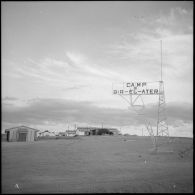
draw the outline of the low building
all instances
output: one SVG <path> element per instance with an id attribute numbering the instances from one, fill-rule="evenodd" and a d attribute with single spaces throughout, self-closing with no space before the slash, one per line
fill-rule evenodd
<path id="1" fill-rule="evenodd" d="M 58 136 L 66 136 L 66 132 L 60 132 L 59 131 Z"/>
<path id="2" fill-rule="evenodd" d="M 21 141 L 27 142 L 29 141 L 33 141 L 37 140 L 37 133 L 39 130 L 24 126 L 18 126 L 20 127 L 15 127 L 8 129 L 5 130 L 6 135 L 6 139 L 8 142 Z"/>
<path id="3" fill-rule="evenodd" d="M 77 127 L 77 134 L 80 135 L 89 135 L 90 129 L 87 127 Z"/>
<path id="4" fill-rule="evenodd" d="M 39 133 L 39 136 L 42 137 L 56 136 L 55 132 L 50 132 L 49 130 L 45 130 L 45 131 Z"/>
<path id="5" fill-rule="evenodd" d="M 72 137 L 77 135 L 77 134 L 76 130 L 66 130 L 66 136 L 71 136 Z"/>
<path id="6" fill-rule="evenodd" d="M 7 134 L 3 133 L 1 135 L 1 141 L 6 141 L 6 135 Z"/>
<path id="7" fill-rule="evenodd" d="M 80 135 L 99 135 L 108 134 L 119 135 L 120 133 L 118 129 L 114 128 L 108 128 L 92 127 L 77 127 L 77 134 Z"/>
<path id="8" fill-rule="evenodd" d="M 119 135 L 120 133 L 118 129 L 114 128 L 108 128 L 109 131 L 113 133 L 113 135 Z"/>
<path id="9" fill-rule="evenodd" d="M 85 131 L 81 131 L 77 130 L 76 133 L 76 134 L 80 136 L 84 136 L 85 135 Z"/>
<path id="10" fill-rule="evenodd" d="M 77 134 L 80 135 L 90 135 L 90 131 L 94 130 L 95 129 L 97 128 L 95 127 L 77 127 Z"/>

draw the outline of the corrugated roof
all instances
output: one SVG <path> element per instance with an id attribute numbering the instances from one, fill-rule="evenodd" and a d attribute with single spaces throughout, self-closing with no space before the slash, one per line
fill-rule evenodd
<path id="1" fill-rule="evenodd" d="M 17 126 L 19 127 L 14 127 L 7 129 L 4 130 L 6 131 L 15 130 L 17 128 L 25 128 L 30 129 L 35 131 L 39 131 L 39 130 L 25 126 Z"/>

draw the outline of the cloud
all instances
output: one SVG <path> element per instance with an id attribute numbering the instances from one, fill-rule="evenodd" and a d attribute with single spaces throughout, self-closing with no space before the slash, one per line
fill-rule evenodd
<path id="1" fill-rule="evenodd" d="M 152 81 L 156 81 L 160 80 L 161 50 L 160 40 L 162 40 L 162 53 L 163 75 L 163 79 L 166 84 L 167 101 L 183 101 L 192 102 L 193 73 L 193 37 L 192 30 L 185 30 L 191 28 L 193 23 L 192 14 L 192 9 L 189 10 L 177 7 L 171 10 L 167 13 L 162 12 L 158 14 L 149 16 L 144 16 L 144 23 L 141 27 L 134 30 L 132 34 L 130 30 L 123 34 L 122 38 L 116 43 L 114 43 L 108 47 L 108 53 L 123 64 L 126 64 L 126 70 L 121 70 L 121 74 L 129 77 L 132 81 L 137 80 Z"/>
<path id="2" fill-rule="evenodd" d="M 19 99 L 15 97 L 11 97 L 5 96 L 7 97 L 2 98 L 2 101 L 6 101 L 9 100 L 7 101 L 11 100 L 9 101 L 17 100 Z"/>
<path id="3" fill-rule="evenodd" d="M 19 107 L 10 106 L 10 108 L 3 106 L 2 113 L 2 122 L 5 124 L 13 124 L 13 126 L 19 124 L 23 124 L 33 126 L 41 125 L 43 127 L 48 125 L 48 124 L 52 125 L 63 124 L 78 124 L 98 125 L 103 124 L 107 126 L 135 126 L 145 125 L 145 120 L 151 122 L 155 127 L 156 123 L 157 107 L 151 104 L 146 106 L 145 115 L 146 118 L 139 116 L 132 110 L 112 108 L 96 107 L 92 102 L 86 101 L 81 102 L 69 100 L 61 99 L 37 99 L 39 98 L 29 101 L 27 106 Z M 168 125 L 174 128 L 179 128 L 175 126 L 183 126 L 183 124 L 187 125 L 192 123 L 192 107 L 190 104 L 170 103 L 167 106 L 167 111 Z M 178 123 L 179 120 L 182 123 Z"/>
<path id="4" fill-rule="evenodd" d="M 174 7 L 176 8 L 171 8 L 169 12 L 168 13 L 162 12 L 161 12 L 157 15 L 152 17 L 152 16 L 147 19 L 144 20 L 145 24 L 153 26 L 157 26 L 161 28 L 167 29 L 171 29 L 172 33 L 175 34 L 192 33 L 192 29 L 189 28 L 189 27 L 193 22 L 193 9 L 187 9 L 179 7 Z"/>
<path id="5" fill-rule="evenodd" d="M 66 62 L 61 61 L 49 58 L 45 58 L 38 61 L 35 61 L 29 58 L 26 59 L 22 61 L 18 61 L 14 62 L 9 60 L 6 60 L 3 67 L 3 76 L 10 75 L 11 72 L 11 76 L 14 74 L 20 78 L 30 77 L 29 81 L 36 81 L 37 83 L 37 80 L 41 82 L 55 82 L 62 81 L 63 73 L 65 72 L 68 65 Z"/>
<path id="6" fill-rule="evenodd" d="M 72 52 L 66 52 L 66 56 L 74 63 L 77 65 L 84 63 L 86 61 L 86 57 L 83 57 L 85 56 L 77 53 L 76 54 Z"/>
<path id="7" fill-rule="evenodd" d="M 165 24 L 172 24 L 173 26 L 173 22 L 178 22 L 178 19 L 180 19 L 180 17 L 192 17 L 193 13 L 193 9 L 188 9 L 188 10 L 184 8 L 180 7 L 174 7 L 176 8 L 171 8 L 170 12 L 166 15 L 161 12 L 160 15 L 161 17 L 156 20 L 157 22 Z"/>
<path id="8" fill-rule="evenodd" d="M 172 8 L 168 13 L 162 12 L 158 13 L 160 14 L 146 16 L 142 16 L 145 25 L 142 24 L 142 27 L 140 28 L 135 29 L 133 33 L 127 32 L 123 35 L 122 36 L 124 41 L 125 38 L 125 42 L 121 41 L 123 43 L 116 44 L 112 46 L 114 51 L 112 52 L 116 52 L 117 48 L 119 50 L 127 50 L 130 54 L 131 57 L 131 49 L 132 49 L 136 51 L 137 49 L 136 45 L 141 50 L 143 50 L 142 46 L 143 42 L 147 42 L 145 43 L 150 47 L 146 48 L 148 49 L 153 46 L 153 42 L 158 41 L 161 39 L 165 39 L 167 37 L 171 37 L 179 35 L 188 34 L 193 34 L 191 33 L 193 32 L 188 30 L 191 29 L 192 31 L 193 18 L 193 9 L 187 10 L 185 8 L 177 7 L 176 8 Z M 139 52 L 134 52 L 137 53 Z"/>
<path id="9" fill-rule="evenodd" d="M 122 116 L 126 117 L 124 113 L 121 110 L 113 109 L 112 110 L 103 108 L 99 108 L 93 105 L 89 102 L 76 102 L 68 100 L 64 100 L 56 99 L 55 100 L 49 99 L 40 99 L 40 100 L 32 102 L 26 107 L 16 109 L 12 111 L 4 109 L 3 114 L 3 119 L 6 122 L 14 122 L 12 123 L 20 122 L 24 122 L 44 124 L 44 121 L 63 122 L 82 122 L 95 123 L 99 123 L 103 122 L 112 123 L 112 115 L 116 119 L 120 120 L 119 118 Z M 126 121 L 122 120 L 124 122 Z"/>
<path id="10" fill-rule="evenodd" d="M 66 55 L 64 59 L 49 58 L 49 57 L 36 60 L 30 58 L 26 58 L 25 60 L 8 61 L 9 67 L 4 64 L 5 70 L 3 76 L 3 93 L 6 95 L 10 95 L 14 93 L 17 98 L 27 99 L 33 97 L 48 97 L 55 98 L 60 97 L 69 99 L 98 101 L 99 100 L 108 99 L 111 94 L 112 81 L 116 78 L 122 77 L 121 75 L 112 70 L 110 70 L 105 67 L 98 64 L 93 63 L 86 57 L 80 57 L 85 55 L 80 54 L 77 60 L 77 55 L 73 52 L 69 53 L 69 59 Z M 7 77 L 7 73 L 8 74 L 12 72 L 20 78 Z M 20 105 L 25 104 L 20 101 L 15 101 L 13 105 Z"/>
<path id="11" fill-rule="evenodd" d="M 70 52 L 66 52 L 66 55 L 78 69 L 80 71 L 84 74 L 87 74 L 92 76 L 101 77 L 108 79 L 111 79 L 115 77 L 120 77 L 120 75 L 115 72 L 109 70 L 104 67 L 101 66 L 91 62 L 90 61 L 87 57 L 78 53 Z"/>
<path id="12" fill-rule="evenodd" d="M 169 128 L 169 132 L 170 136 L 186 137 L 193 137 L 193 123 L 184 123 L 183 121 L 179 120 L 176 122 L 178 123 L 173 126 L 170 126 Z"/>
<path id="13" fill-rule="evenodd" d="M 193 119 L 193 108 L 192 104 L 179 102 L 169 102 L 171 103 L 167 103 L 167 116 L 169 120 L 169 122 L 173 124 L 177 123 L 178 120 L 181 120 L 186 123 L 191 122 Z"/>
<path id="14" fill-rule="evenodd" d="M 90 61 L 85 55 L 79 53 L 71 52 L 66 52 L 65 58 L 62 60 L 57 59 L 48 57 L 42 58 L 38 60 L 34 60 L 30 58 L 27 58 L 23 60 L 13 62 L 9 60 L 5 61 L 4 59 L 3 74 L 3 80 L 7 80 L 7 75 L 10 75 L 9 79 L 13 80 L 15 77 L 12 77 L 13 74 L 17 77 L 15 78 L 25 79 L 27 83 L 31 84 L 32 83 L 40 83 L 47 86 L 47 85 L 65 88 L 69 89 L 70 87 L 75 89 L 79 89 L 78 86 L 84 85 L 86 86 L 90 84 L 89 79 L 92 83 L 93 81 L 100 84 L 104 82 L 111 82 L 113 79 L 122 77 L 121 75 L 114 71 L 107 69 L 103 66 Z M 97 82 L 98 80 L 101 79 L 101 82 Z"/>

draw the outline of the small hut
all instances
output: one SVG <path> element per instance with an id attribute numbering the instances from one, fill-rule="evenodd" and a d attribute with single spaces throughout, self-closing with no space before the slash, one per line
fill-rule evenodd
<path id="1" fill-rule="evenodd" d="M 24 126 L 18 126 L 20 127 L 15 127 L 8 129 L 5 130 L 6 135 L 6 139 L 8 142 L 17 141 L 22 141 L 26 142 L 33 141 L 37 140 L 37 133 L 39 130 Z"/>

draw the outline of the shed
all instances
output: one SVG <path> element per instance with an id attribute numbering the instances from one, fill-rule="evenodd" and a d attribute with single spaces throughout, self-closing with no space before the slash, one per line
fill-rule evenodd
<path id="1" fill-rule="evenodd" d="M 5 130 L 6 136 L 6 140 L 10 142 L 15 141 L 22 141 L 26 142 L 33 141 L 37 140 L 37 133 L 39 130 L 24 126 L 18 126 L 20 127 L 15 127 L 8 129 Z"/>

